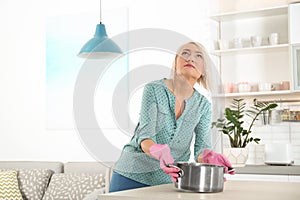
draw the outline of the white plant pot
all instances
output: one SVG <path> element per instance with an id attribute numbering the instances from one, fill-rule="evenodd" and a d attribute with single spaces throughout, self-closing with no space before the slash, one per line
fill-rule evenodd
<path id="1" fill-rule="evenodd" d="M 248 152 L 249 152 L 247 148 L 224 148 L 223 151 L 224 156 L 230 161 L 234 168 L 235 167 L 244 167 L 248 158 Z"/>

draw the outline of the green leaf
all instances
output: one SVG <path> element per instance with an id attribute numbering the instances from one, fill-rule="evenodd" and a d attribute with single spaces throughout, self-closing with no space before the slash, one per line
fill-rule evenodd
<path id="1" fill-rule="evenodd" d="M 254 100 L 255 104 L 246 109 L 246 102 L 242 99 L 233 99 L 229 107 L 225 108 L 224 118 L 217 119 L 216 122 L 213 122 L 212 125 L 213 128 L 217 128 L 222 134 L 228 135 L 230 142 L 231 147 L 245 147 L 250 142 L 254 142 L 259 143 L 260 139 L 258 138 L 249 137 L 254 123 L 258 120 L 258 116 L 262 113 L 273 109 L 277 107 L 277 104 L 270 104 L 267 102 L 260 102 Z M 251 119 L 250 124 L 245 122 L 244 117 L 246 116 Z"/>
<path id="2" fill-rule="evenodd" d="M 248 131 L 247 130 L 243 130 L 242 132 L 242 136 L 244 136 L 248 134 Z"/>
<path id="3" fill-rule="evenodd" d="M 259 144 L 259 141 L 262 139 L 256 138 L 255 137 L 254 142 L 257 142 L 255 143 Z"/>

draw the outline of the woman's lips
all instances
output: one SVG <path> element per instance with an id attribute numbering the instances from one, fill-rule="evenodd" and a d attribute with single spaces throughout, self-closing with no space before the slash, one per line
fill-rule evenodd
<path id="1" fill-rule="evenodd" d="M 188 64 L 184 65 L 184 67 L 188 67 L 195 68 L 192 64 Z"/>

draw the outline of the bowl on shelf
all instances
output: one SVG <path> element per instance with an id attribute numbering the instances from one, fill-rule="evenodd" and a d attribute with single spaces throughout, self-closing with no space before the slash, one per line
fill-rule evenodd
<path id="1" fill-rule="evenodd" d="M 229 48 L 229 42 L 225 39 L 219 39 L 218 41 L 218 45 L 220 50 L 225 50 Z"/>
<path id="2" fill-rule="evenodd" d="M 252 83 L 250 84 L 251 86 L 251 92 L 258 92 L 259 90 L 259 88 L 258 83 Z"/>
<path id="3" fill-rule="evenodd" d="M 273 90 L 272 89 L 272 84 L 270 83 L 259 83 L 259 91 L 261 92 L 265 92 Z"/>
<path id="4" fill-rule="evenodd" d="M 275 82 L 276 83 L 272 83 L 272 90 L 276 91 L 281 90 L 282 86 L 281 87 L 281 83 Z"/>
<path id="5" fill-rule="evenodd" d="M 281 82 L 280 83 L 280 89 L 283 90 L 290 90 L 290 82 L 288 81 L 283 81 Z"/>
<path id="6" fill-rule="evenodd" d="M 270 45 L 277 45 L 279 42 L 279 34 L 277 33 L 271 33 L 268 38 L 269 44 Z"/>
<path id="7" fill-rule="evenodd" d="M 250 38 L 251 46 L 253 47 L 257 47 L 262 45 L 262 36 L 258 35 L 254 35 L 256 36 L 251 36 Z"/>
<path id="8" fill-rule="evenodd" d="M 246 93 L 251 91 L 251 85 L 248 83 L 239 83 L 238 88 L 239 93 Z"/>
<path id="9" fill-rule="evenodd" d="M 235 84 L 231 82 L 228 82 L 224 83 L 224 92 L 227 93 L 233 93 L 234 91 Z"/>
<path id="10" fill-rule="evenodd" d="M 234 38 L 232 42 L 233 44 L 233 48 L 243 48 L 243 39 L 239 37 L 235 37 L 237 38 Z"/>

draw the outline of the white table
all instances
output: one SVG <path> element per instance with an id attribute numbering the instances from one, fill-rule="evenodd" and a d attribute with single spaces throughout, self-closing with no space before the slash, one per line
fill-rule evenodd
<path id="1" fill-rule="evenodd" d="M 276 182 L 254 181 L 227 181 L 224 185 L 224 191 L 219 193 L 196 193 L 192 192 L 180 191 L 175 188 L 173 184 L 168 184 L 124 191 L 105 194 L 99 196 L 99 200 L 127 200 L 131 199 L 148 200 L 174 200 L 178 199 L 195 200 L 205 200 L 209 199 L 224 200 L 300 200 L 300 183 L 290 182 Z"/>

